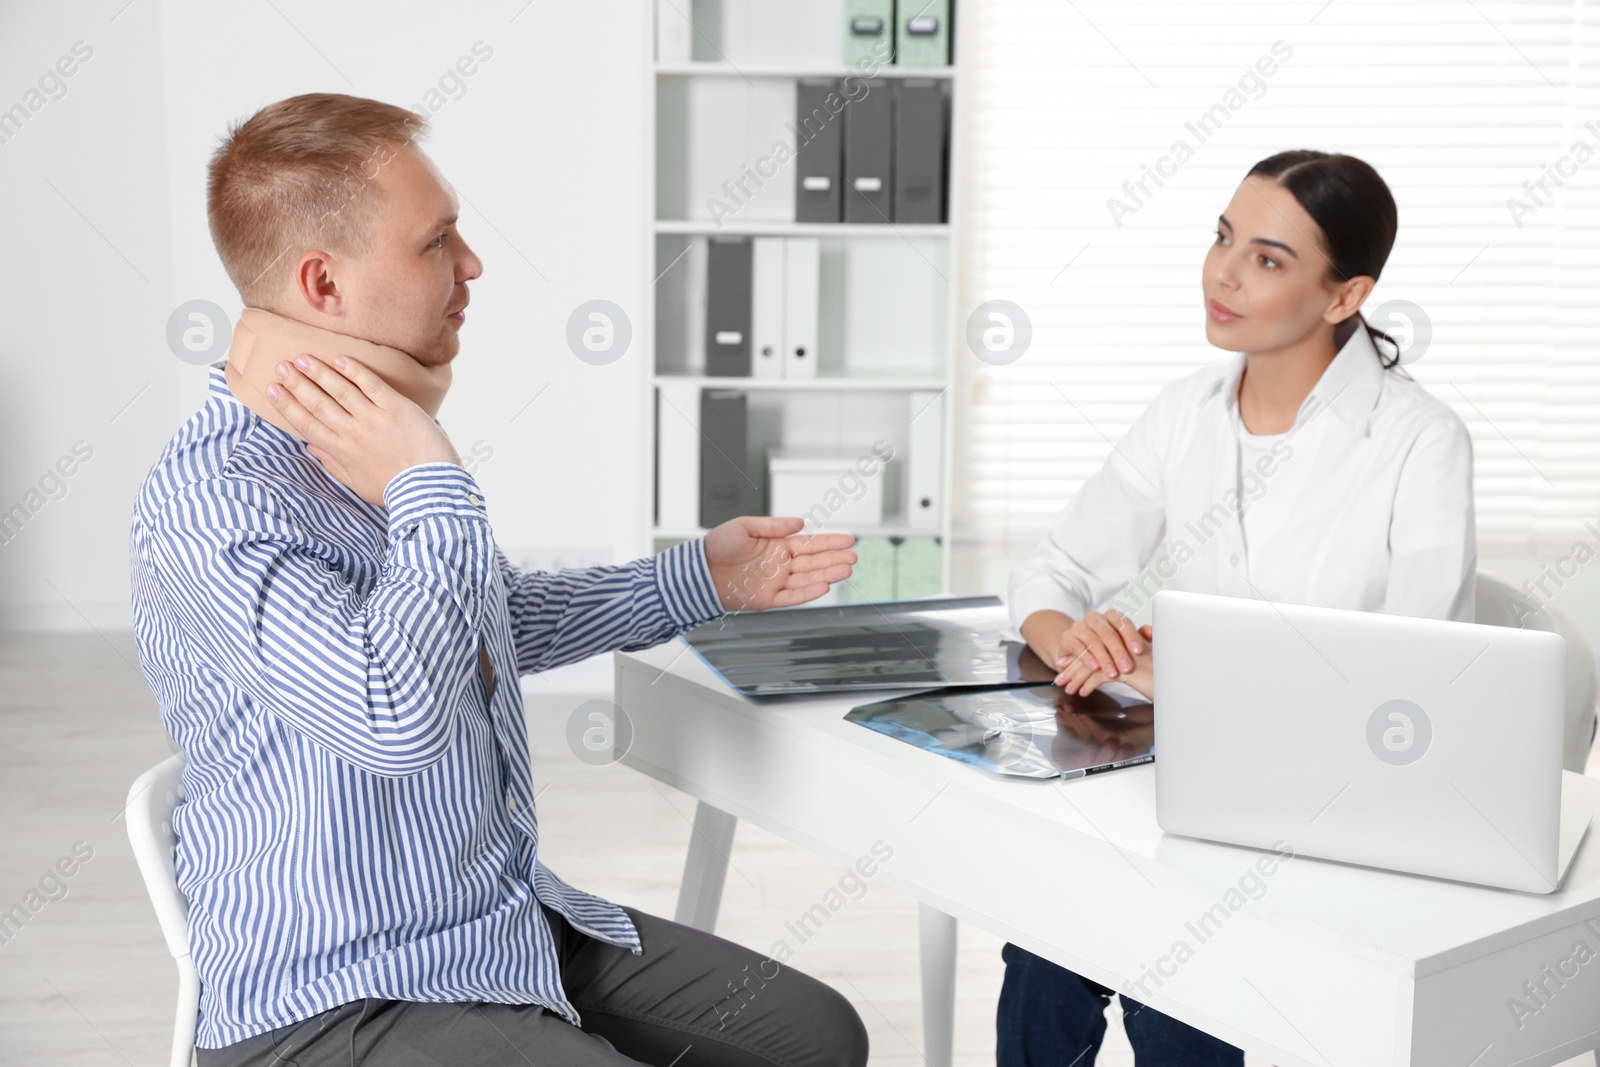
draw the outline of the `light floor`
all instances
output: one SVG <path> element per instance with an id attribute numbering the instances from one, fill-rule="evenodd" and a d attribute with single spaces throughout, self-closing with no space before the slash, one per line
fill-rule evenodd
<path id="1" fill-rule="evenodd" d="M 170 753 L 128 634 L 0 635 L 0 911 L 18 902 L 56 860 L 82 841 L 94 855 L 71 880 L 65 896 L 46 905 L 0 952 L 0 1064 L 153 1067 L 167 1063 L 176 980 L 130 852 L 120 814 L 131 780 Z M 525 681 L 536 774 L 548 787 L 538 800 L 545 858 L 567 880 L 620 902 L 671 917 L 693 812 L 691 799 L 619 766 L 592 768 L 570 754 L 562 737 L 568 714 L 591 695 L 556 695 L 546 683 Z M 871 1033 L 873 1065 L 904 1067 L 922 1064 L 915 902 L 874 884 L 796 951 L 793 965 L 835 985 L 855 1003 Z M 736 837 L 718 933 L 766 952 L 843 872 L 767 832 L 742 824 Z M 955 1046 L 958 1065 L 993 1064 L 993 1013 L 1001 977 L 998 938 L 962 924 Z M 1134 1063 L 1114 1008 L 1100 1064 L 1122 1067 Z M 1594 1064 L 1587 1054 L 1562 1067 Z M 1600 757 L 1588 772 L 1600 774 Z"/>

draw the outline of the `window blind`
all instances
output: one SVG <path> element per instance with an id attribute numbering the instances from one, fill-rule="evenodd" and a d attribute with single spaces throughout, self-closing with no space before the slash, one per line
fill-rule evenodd
<path id="1" fill-rule="evenodd" d="M 968 93 L 964 104 L 966 310 L 993 299 L 1014 302 L 1032 323 L 1030 347 L 1016 362 L 958 359 L 957 536 L 983 543 L 1031 543 L 1102 462 L 1116 439 L 1164 385 L 1192 369 L 1231 358 L 1206 342 L 1199 273 L 1217 218 L 1251 164 L 1285 148 L 1348 152 L 1373 164 L 1396 195 L 1400 223 L 1396 245 L 1365 311 L 1372 324 L 1414 338 L 1407 370 L 1461 415 L 1474 437 L 1480 551 L 1547 551 L 1573 542 L 1600 513 L 1600 71 L 1599 4 L 1564 0 L 1385 2 L 1084 3 L 1061 0 L 975 0 L 963 8 Z"/>

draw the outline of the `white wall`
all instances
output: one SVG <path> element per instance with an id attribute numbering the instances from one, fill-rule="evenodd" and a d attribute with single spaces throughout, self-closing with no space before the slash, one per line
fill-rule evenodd
<path id="1" fill-rule="evenodd" d="M 41 104 L 0 147 L 0 194 L 6 230 L 0 262 L 0 509 L 38 509 L 0 534 L 0 627 L 122 625 L 128 599 L 127 526 L 135 487 L 174 426 L 175 360 L 164 347 L 164 323 L 171 306 L 172 253 L 165 187 L 168 163 L 163 120 L 162 51 L 157 5 L 139 3 L 112 20 L 117 6 L 76 4 L 7 4 L 0 14 L 0 109 Z M 91 56 L 77 67 L 58 100 L 24 95 L 79 40 Z M 91 456 L 58 486 L 46 473 L 80 441 Z"/>
<path id="2" fill-rule="evenodd" d="M 648 7 L 628 0 L 578 4 L 474 3 L 210 4 L 194 0 L 143 0 L 116 16 L 117 5 L 5 6 L 0 22 L 0 109 L 27 88 L 17 72 L 39 72 L 80 38 L 96 50 L 60 100 L 48 102 L 0 152 L 0 184 L 10 224 L 1 280 L 0 350 L 8 384 L 0 409 L 0 509 L 11 506 L 77 438 L 91 443 L 94 455 L 0 552 L 0 627 L 127 627 L 127 525 L 134 490 L 167 439 L 202 401 L 206 370 L 180 362 L 165 347 L 166 318 L 182 301 L 207 298 L 235 315 L 240 304 L 209 243 L 204 210 L 205 163 L 227 125 L 273 100 L 307 91 L 345 91 L 411 107 L 479 41 L 493 52 L 434 113 L 429 150 L 462 197 L 461 232 L 486 263 L 474 293 L 453 388 L 439 418 L 463 454 L 493 452 L 477 469 L 500 543 L 514 562 L 543 565 L 628 559 L 643 550 L 647 484 L 642 435 L 644 370 L 636 347 L 605 368 L 578 361 L 564 342 L 567 318 L 580 302 L 608 298 L 637 319 L 649 277 L 644 258 L 646 183 L 642 172 Z M 101 237 L 42 181 L 47 176 L 105 236 Z M 108 419 L 144 386 L 149 386 L 113 424 Z"/>

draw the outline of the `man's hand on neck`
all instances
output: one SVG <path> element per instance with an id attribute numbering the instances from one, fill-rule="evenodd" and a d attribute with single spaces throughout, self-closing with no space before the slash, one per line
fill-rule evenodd
<path id="1" fill-rule="evenodd" d="M 428 412 L 386 383 L 374 371 L 352 357 L 335 357 L 344 367 L 331 366 L 308 354 L 276 365 L 279 381 L 266 387 L 267 396 L 331 476 L 370 504 L 385 506 L 384 491 L 395 475 L 410 467 L 433 461 L 461 465 L 459 454 Z"/>

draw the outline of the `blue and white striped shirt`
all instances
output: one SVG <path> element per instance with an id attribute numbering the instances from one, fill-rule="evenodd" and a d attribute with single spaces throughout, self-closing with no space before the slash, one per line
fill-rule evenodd
<path id="1" fill-rule="evenodd" d="M 652 645 L 722 613 L 699 540 L 627 564 L 553 573 L 517 571 L 496 546 L 477 485 L 462 466 L 419 464 L 394 476 L 384 508 L 369 504 L 328 476 L 299 440 L 257 416 L 230 394 L 220 362 L 211 368 L 208 400 L 169 443 L 139 491 L 131 527 L 132 603 L 141 661 L 169 731 L 186 752 L 185 799 L 175 813 L 177 881 L 188 900 L 192 955 L 202 985 L 197 1045 L 218 1048 L 363 997 L 416 1001 L 538 1004 L 578 1022 L 562 987 L 542 902 L 595 938 L 640 952 L 637 932 L 621 908 L 566 885 L 539 861 L 531 763 L 518 677 L 603 652 Z M 480 641 L 497 680 L 491 693 L 479 668 Z"/>

